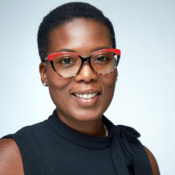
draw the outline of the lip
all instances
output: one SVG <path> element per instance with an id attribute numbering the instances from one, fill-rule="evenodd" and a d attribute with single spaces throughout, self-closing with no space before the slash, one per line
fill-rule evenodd
<path id="1" fill-rule="evenodd" d="M 78 90 L 73 90 L 69 93 L 74 94 L 84 94 L 97 93 L 97 94 L 101 93 L 100 90 L 94 89 L 76 89 Z"/>
<path id="2" fill-rule="evenodd" d="M 73 98 L 80 106 L 87 107 L 93 106 L 98 100 L 101 93 L 99 90 L 95 89 L 80 89 L 78 90 L 72 91 L 71 94 Z M 75 96 L 74 94 L 89 94 L 91 93 L 97 93 L 97 95 L 89 99 L 87 99 Z"/>

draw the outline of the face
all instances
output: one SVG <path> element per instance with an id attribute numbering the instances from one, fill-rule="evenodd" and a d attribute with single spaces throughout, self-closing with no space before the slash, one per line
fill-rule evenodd
<path id="1" fill-rule="evenodd" d="M 68 78 L 63 78 L 58 75 L 53 69 L 48 60 L 48 63 L 40 63 L 40 71 L 42 82 L 46 82 L 52 99 L 57 109 L 57 113 L 60 119 L 65 122 L 78 121 L 90 121 L 99 120 L 104 112 L 108 107 L 112 99 L 115 87 L 115 84 L 117 76 L 117 70 L 115 70 L 110 74 L 104 76 L 100 75 L 96 75 L 92 70 L 87 62 L 84 62 L 82 69 L 76 77 Z M 81 18 L 79 18 L 65 24 L 64 25 L 53 30 L 50 35 L 50 40 L 48 52 L 48 55 L 52 53 L 62 52 L 63 51 L 76 53 L 84 57 L 88 57 L 95 51 L 102 49 L 108 48 L 112 48 L 112 44 L 109 31 L 107 27 L 93 20 Z M 88 95 L 90 98 L 86 99 Z"/>

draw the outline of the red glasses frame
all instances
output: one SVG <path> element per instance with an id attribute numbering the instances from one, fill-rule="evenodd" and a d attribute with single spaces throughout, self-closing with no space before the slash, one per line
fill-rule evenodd
<path id="1" fill-rule="evenodd" d="M 79 54 L 68 52 L 62 52 L 49 54 L 47 58 L 44 59 L 45 62 L 48 59 L 50 62 L 52 67 L 57 74 L 62 77 L 67 78 L 71 78 L 69 77 L 65 77 L 61 75 L 55 70 L 54 66 L 53 61 L 55 57 L 56 56 L 65 54 L 69 53 L 68 54 L 76 56 L 80 58 L 82 62 L 82 63 L 78 71 L 75 75 L 71 76 L 72 77 L 77 75 L 80 71 L 82 67 L 84 62 L 87 61 L 89 64 L 91 68 L 96 74 L 101 75 L 107 75 L 111 73 L 115 70 L 119 63 L 121 52 L 119 49 L 115 49 L 111 48 L 112 49 L 104 49 L 93 52 L 89 57 L 84 58 L 79 55 Z M 95 71 L 92 66 L 90 62 L 90 58 L 94 55 L 100 52 L 103 52 L 101 51 L 106 52 L 104 51 L 109 52 L 114 52 L 117 56 L 116 65 L 112 71 L 106 74 L 102 74 Z"/>

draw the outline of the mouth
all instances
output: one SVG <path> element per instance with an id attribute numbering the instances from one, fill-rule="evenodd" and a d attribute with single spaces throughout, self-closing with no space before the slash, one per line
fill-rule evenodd
<path id="1" fill-rule="evenodd" d="M 80 106 L 89 107 L 94 105 L 98 102 L 100 98 L 100 94 L 101 94 L 99 91 L 95 90 L 78 90 L 75 92 L 71 93 L 75 100 Z"/>
<path id="2" fill-rule="evenodd" d="M 87 100 L 92 98 L 98 95 L 99 95 L 99 93 L 95 93 L 81 94 L 76 93 L 74 94 L 73 95 L 80 98 L 87 99 Z"/>

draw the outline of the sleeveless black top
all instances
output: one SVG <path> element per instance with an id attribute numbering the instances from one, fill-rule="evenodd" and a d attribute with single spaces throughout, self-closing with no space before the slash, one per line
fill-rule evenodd
<path id="1" fill-rule="evenodd" d="M 137 138 L 140 136 L 138 132 L 132 128 L 120 125 L 116 126 L 111 123 L 108 119 L 103 116 L 103 122 L 107 127 L 109 131 L 109 135 L 106 137 L 100 138 L 88 136 L 78 132 L 69 127 L 60 121 L 55 110 L 49 118 L 43 122 L 31 126 L 25 127 L 18 131 L 17 133 L 5 136 L 4 138 L 10 138 L 14 139 L 18 146 L 22 156 L 25 175 L 152 175 L 152 172 L 150 163 L 146 153 L 141 143 Z"/>

